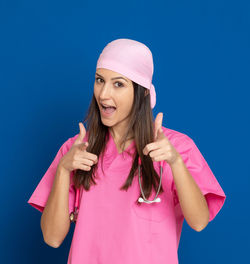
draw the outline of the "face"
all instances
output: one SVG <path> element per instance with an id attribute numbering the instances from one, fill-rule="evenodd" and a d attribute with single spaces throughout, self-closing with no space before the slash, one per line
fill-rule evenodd
<path id="1" fill-rule="evenodd" d="M 125 76 L 119 73 L 103 68 L 98 68 L 96 71 L 94 87 L 94 95 L 98 104 L 101 116 L 101 119 L 104 125 L 118 129 L 117 130 L 118 135 L 123 131 L 126 126 L 129 119 L 129 114 L 132 108 L 134 97 L 134 90 L 132 81 Z M 111 106 L 116 107 L 104 111 L 101 105 L 102 104 L 107 106 Z"/>

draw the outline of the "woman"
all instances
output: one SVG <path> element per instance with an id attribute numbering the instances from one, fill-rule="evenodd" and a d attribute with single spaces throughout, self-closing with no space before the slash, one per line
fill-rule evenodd
<path id="1" fill-rule="evenodd" d="M 159 113 L 153 122 L 152 110 L 156 102 L 155 88 L 152 83 L 153 67 L 153 60 L 151 52 L 147 46 L 137 41 L 129 39 L 118 39 L 111 42 L 103 49 L 97 63 L 93 97 L 85 121 L 87 121 L 87 133 L 83 124 L 79 123 L 80 133 L 64 142 L 54 160 L 27 202 L 43 213 L 41 219 L 41 226 L 45 242 L 53 247 L 59 247 L 69 230 L 75 203 L 79 210 L 75 215 L 76 224 L 67 263 L 75 264 L 86 263 L 110 263 L 129 264 L 140 263 L 175 264 L 179 262 L 177 252 L 184 218 L 193 230 L 201 231 L 216 215 L 224 204 L 226 196 L 207 163 L 192 139 L 185 134 L 162 126 L 163 113 Z M 163 163 L 162 178 L 160 171 Z"/>

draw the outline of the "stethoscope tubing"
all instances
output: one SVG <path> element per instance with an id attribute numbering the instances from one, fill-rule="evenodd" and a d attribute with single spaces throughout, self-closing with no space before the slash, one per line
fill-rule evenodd
<path id="1" fill-rule="evenodd" d="M 143 197 L 144 198 L 140 197 L 139 197 L 138 201 L 142 203 L 143 202 L 149 204 L 156 202 L 160 202 L 161 201 L 160 197 L 157 198 L 158 195 L 161 187 L 162 178 L 163 168 L 163 162 L 165 161 L 160 161 L 160 181 L 157 192 L 154 199 L 152 200 L 150 200 L 146 199 L 146 198 L 143 191 L 141 184 L 141 160 L 139 156 L 138 160 L 138 164 L 139 164 L 138 168 L 139 172 L 139 182 L 141 193 Z"/>

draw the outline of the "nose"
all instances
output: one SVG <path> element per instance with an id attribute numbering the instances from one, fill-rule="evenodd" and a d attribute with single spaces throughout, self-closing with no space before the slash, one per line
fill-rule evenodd
<path id="1" fill-rule="evenodd" d="M 112 92 L 111 89 L 110 85 L 107 83 L 103 85 L 100 91 L 100 92 L 99 96 L 101 100 L 107 99 L 110 98 Z"/>

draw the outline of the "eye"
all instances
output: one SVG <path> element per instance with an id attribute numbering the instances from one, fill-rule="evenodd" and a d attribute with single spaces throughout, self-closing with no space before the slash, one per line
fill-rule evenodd
<path id="1" fill-rule="evenodd" d="M 122 85 L 117 86 L 119 87 L 123 87 L 123 84 L 121 82 L 115 82 Z"/>
<path id="2" fill-rule="evenodd" d="M 119 85 L 115 87 L 123 87 L 124 86 L 123 83 L 117 81 L 116 83 L 115 81 L 115 85 L 117 82 Z M 103 79 L 99 77 L 96 77 L 95 79 L 97 83 L 101 83 L 98 81 L 100 79 L 102 83 Z"/>
<path id="3" fill-rule="evenodd" d="M 101 78 L 97 77 L 95 78 L 97 83 L 98 83 L 98 79 L 103 80 Z"/>

